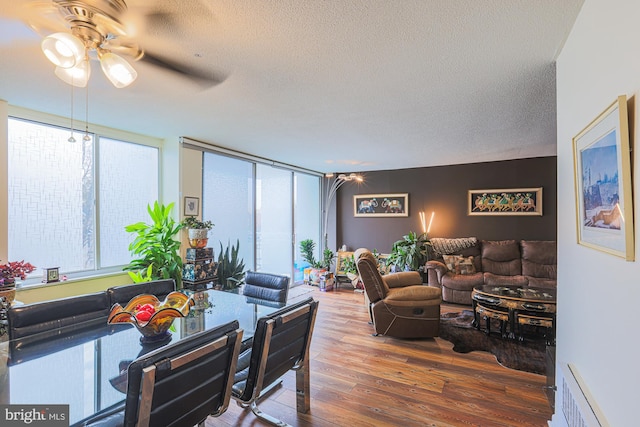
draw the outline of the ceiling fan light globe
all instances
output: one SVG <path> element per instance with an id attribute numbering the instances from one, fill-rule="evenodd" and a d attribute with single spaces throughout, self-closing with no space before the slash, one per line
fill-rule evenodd
<path id="1" fill-rule="evenodd" d="M 81 61 L 79 64 L 72 68 L 68 68 L 56 67 L 55 71 L 55 75 L 62 80 L 68 84 L 72 85 L 76 87 L 86 87 L 90 78 L 91 70 L 90 66 L 88 61 Z"/>
<path id="2" fill-rule="evenodd" d="M 122 88 L 131 84 L 137 77 L 137 72 L 124 58 L 110 52 L 105 52 L 100 57 L 101 67 L 104 73 L 114 86 L 118 88 Z"/>
<path id="3" fill-rule="evenodd" d="M 62 32 L 52 34 L 44 38 L 41 44 L 42 51 L 49 60 L 58 67 L 65 68 L 70 68 L 75 66 L 83 61 L 85 53 L 84 45 L 81 40 L 71 34 Z"/>

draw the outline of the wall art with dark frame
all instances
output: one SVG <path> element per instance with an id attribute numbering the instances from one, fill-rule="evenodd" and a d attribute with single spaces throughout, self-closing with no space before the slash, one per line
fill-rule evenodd
<path id="1" fill-rule="evenodd" d="M 409 208 L 408 193 L 395 193 L 393 194 L 370 194 L 354 195 L 354 217 L 408 217 Z"/>
<path id="2" fill-rule="evenodd" d="M 576 209 L 577 243 L 582 245 L 632 261 L 634 260 L 634 236 L 633 207 L 631 183 L 631 161 L 627 104 L 626 96 L 622 95 L 573 138 Z"/>
<path id="3" fill-rule="evenodd" d="M 542 216 L 542 187 L 535 188 L 495 189 L 481 189 L 468 191 L 468 215 L 519 215 Z"/>
<path id="4" fill-rule="evenodd" d="M 186 196 L 188 197 L 184 197 L 184 216 L 197 216 L 199 213 L 199 198 L 195 197 L 190 197 Z"/>

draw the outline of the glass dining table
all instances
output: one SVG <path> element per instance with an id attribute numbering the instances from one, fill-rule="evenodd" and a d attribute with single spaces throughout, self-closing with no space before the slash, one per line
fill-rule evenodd
<path id="1" fill-rule="evenodd" d="M 187 317 L 175 319 L 170 331 L 171 337 L 159 343 L 141 345 L 139 331 L 131 324 L 107 324 L 84 328 L 79 324 L 73 334 L 66 334 L 58 337 L 52 332 L 28 345 L 18 347 L 8 339 L 0 343 L 0 410 L 6 405 L 31 405 L 39 407 L 46 405 L 68 405 L 68 422 L 60 425 L 73 425 L 124 400 L 126 391 L 126 369 L 132 360 L 157 348 L 176 342 L 185 337 L 237 319 L 244 332 L 243 340 L 252 338 L 258 318 L 280 309 L 278 306 L 232 293 L 213 290 L 193 293 L 196 303 Z"/>

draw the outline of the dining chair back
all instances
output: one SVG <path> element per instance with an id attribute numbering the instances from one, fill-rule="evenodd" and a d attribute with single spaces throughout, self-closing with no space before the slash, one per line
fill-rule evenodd
<path id="1" fill-rule="evenodd" d="M 100 427 L 124 426 L 129 427 L 178 427 L 198 425 L 203 426 L 207 416 L 219 416 L 228 408 L 238 355 L 243 333 L 237 320 L 213 329 L 195 334 L 141 356 L 130 364 L 127 371 L 127 392 L 124 407 L 116 407 L 113 411 L 108 410 L 83 422 L 83 426 Z"/>
<path id="2" fill-rule="evenodd" d="M 42 340 L 96 326 L 105 324 L 109 313 L 108 295 L 104 292 L 88 294 L 29 304 L 12 306 L 7 312 L 9 336 L 10 341 L 21 338 L 24 343 L 28 342 L 29 338 L 33 340 Z"/>
<path id="3" fill-rule="evenodd" d="M 283 307 L 287 301 L 290 279 L 288 276 L 261 272 L 248 271 L 245 275 L 245 282 L 242 293 L 248 298 L 254 299 L 263 304 L 269 302 L 278 307 Z"/>
<path id="4" fill-rule="evenodd" d="M 262 397 L 290 370 L 296 370 L 297 412 L 308 413 L 310 406 L 309 349 L 317 312 L 318 302 L 310 298 L 298 302 L 259 319 L 255 330 L 252 346 L 240 355 L 231 396 L 243 407 L 250 407 L 253 413 L 259 418 L 276 425 L 288 425 L 278 419 L 259 410 L 256 402 Z"/>
<path id="5" fill-rule="evenodd" d="M 109 307 L 112 307 L 116 302 L 123 306 L 127 304 L 131 299 L 138 295 L 145 294 L 155 295 L 161 301 L 171 292 L 175 291 L 176 287 L 174 279 L 164 279 L 147 282 L 137 283 L 112 287 L 108 288 L 106 292 L 109 298 Z"/>

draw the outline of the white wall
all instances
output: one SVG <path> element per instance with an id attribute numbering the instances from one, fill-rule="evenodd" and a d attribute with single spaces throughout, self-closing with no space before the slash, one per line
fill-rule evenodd
<path id="1" fill-rule="evenodd" d="M 558 167 L 558 290 L 557 371 L 562 364 L 574 363 L 609 424 L 618 427 L 638 425 L 638 385 L 640 381 L 640 343 L 638 329 L 640 325 L 640 261 L 630 262 L 577 244 L 573 164 L 572 138 L 621 95 L 638 100 L 640 83 L 640 0 L 586 0 L 568 39 L 557 61 Z M 560 393 L 556 393 L 556 411 L 551 424 L 559 427 L 565 425 L 559 398 Z M 632 122 L 639 123 L 637 106 L 630 122 L 632 146 L 637 139 Z M 637 218 L 640 211 L 640 195 L 637 191 L 634 204 L 636 229 L 640 228 Z M 634 188 L 639 189 L 637 174 L 633 178 Z M 638 164 L 638 155 L 633 154 L 632 164 Z M 636 242 L 636 259 L 640 259 Z"/>

